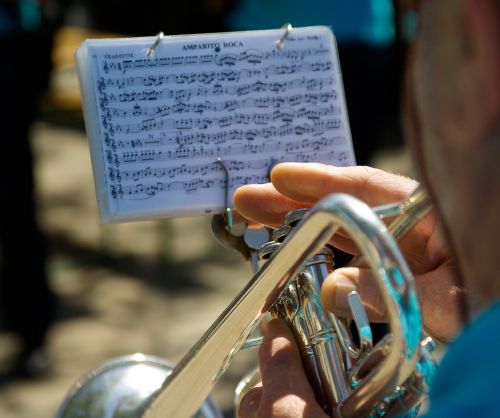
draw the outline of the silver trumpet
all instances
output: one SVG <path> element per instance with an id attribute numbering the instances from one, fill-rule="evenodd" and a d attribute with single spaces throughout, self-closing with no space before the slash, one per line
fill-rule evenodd
<path id="1" fill-rule="evenodd" d="M 216 417 L 211 402 L 206 400 L 212 388 L 265 314 L 283 317 L 291 326 L 302 354 L 303 364 L 318 401 L 326 413 L 334 417 L 380 417 L 415 413 L 417 405 L 426 397 L 436 366 L 431 356 L 432 340 L 423 333 L 421 315 L 412 275 L 395 242 L 430 210 L 429 199 L 420 188 L 408 200 L 372 209 L 352 196 L 341 194 L 331 195 L 319 202 L 313 209 L 289 214 L 284 225 L 273 232 L 273 241 L 263 246 L 259 253 L 261 260 L 268 260 L 213 324 L 170 373 L 165 373 L 163 366 L 150 362 L 151 371 L 135 377 L 135 385 L 124 384 L 131 367 L 141 366 L 143 360 L 137 360 L 116 373 L 122 378 L 109 379 L 109 367 L 104 366 L 90 372 L 91 378 L 85 378 L 73 388 L 60 410 L 57 418 L 89 417 L 142 418 L 188 418 L 193 416 Z M 390 330 L 380 341 L 373 343 L 369 324 L 358 294 L 354 291 L 349 297 L 353 320 L 359 335 L 359 344 L 354 343 L 348 320 L 335 317 L 323 308 L 319 299 L 319 290 L 324 279 L 333 270 L 333 256 L 327 242 L 340 227 L 359 247 L 361 255 L 354 262 L 371 268 L 386 305 Z M 156 375 L 159 368 L 163 370 L 163 377 L 152 383 L 151 373 Z M 99 414 L 87 408 L 96 404 L 102 405 Z M 380 219 L 394 217 L 388 228 Z M 239 389 L 240 395 L 244 393 L 246 382 Z M 122 413 L 124 401 L 128 405 Z M 91 382 L 93 390 L 87 390 Z"/>

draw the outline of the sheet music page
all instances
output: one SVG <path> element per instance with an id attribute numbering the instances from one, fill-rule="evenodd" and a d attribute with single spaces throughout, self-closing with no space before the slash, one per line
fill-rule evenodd
<path id="1" fill-rule="evenodd" d="M 242 184 L 267 182 L 270 168 L 277 163 L 286 161 L 327 163 L 337 165 L 351 165 L 355 163 L 335 42 L 330 29 L 325 27 L 293 28 L 282 49 L 277 47 L 277 41 L 284 35 L 284 30 L 279 30 L 165 37 L 148 58 L 148 51 L 156 38 L 132 38 L 124 40 L 88 41 L 84 45 L 88 50 L 88 63 L 79 62 L 79 66 L 89 65 L 93 92 L 86 99 L 93 96 L 95 117 L 95 134 L 89 134 L 93 151 L 94 176 L 103 176 L 95 185 L 104 189 L 97 192 L 102 219 L 111 221 L 222 212 L 225 204 L 226 177 L 219 158 L 228 170 L 230 195 Z"/>

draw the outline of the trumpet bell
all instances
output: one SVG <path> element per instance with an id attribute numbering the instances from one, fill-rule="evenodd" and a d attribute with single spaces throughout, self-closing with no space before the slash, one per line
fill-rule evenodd
<path id="1" fill-rule="evenodd" d="M 104 418 L 136 418 L 141 416 L 172 370 L 172 365 L 166 361 L 158 357 L 140 354 L 134 354 L 113 359 L 102 364 L 84 374 L 71 388 L 57 414 L 56 418 L 77 418 L 81 417 Z M 222 415 L 213 402 L 209 397 L 203 404 L 193 418 L 222 418 Z"/>

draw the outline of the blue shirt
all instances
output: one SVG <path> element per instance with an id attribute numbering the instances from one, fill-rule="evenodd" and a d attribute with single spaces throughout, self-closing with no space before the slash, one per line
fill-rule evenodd
<path id="1" fill-rule="evenodd" d="M 446 417 L 461 418 L 481 418 L 500 417 L 500 301 L 491 306 L 474 321 L 466 327 L 458 338 L 449 348 L 440 365 L 431 389 L 429 413 L 424 417 L 429 418 L 442 418 Z"/>

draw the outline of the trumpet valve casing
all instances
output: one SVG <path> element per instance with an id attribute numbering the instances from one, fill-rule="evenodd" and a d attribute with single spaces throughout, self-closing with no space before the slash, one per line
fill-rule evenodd
<path id="1" fill-rule="evenodd" d="M 333 249 L 327 245 L 322 248 L 312 257 L 305 261 L 303 267 L 289 282 L 271 310 L 271 316 L 283 318 L 290 326 L 297 342 L 302 358 L 305 371 L 314 390 L 318 401 L 329 414 L 337 404 L 348 396 L 350 392 L 350 388 L 346 378 L 343 355 L 335 330 L 328 314 L 323 307 L 319 298 L 320 290 L 324 280 L 334 267 L 334 256 Z M 299 209 L 286 214 L 285 223 L 274 230 L 272 236 L 273 240 L 263 245 L 259 252 L 259 259 L 264 260 L 269 259 L 284 243 L 287 237 L 307 214 L 308 209 Z"/>

